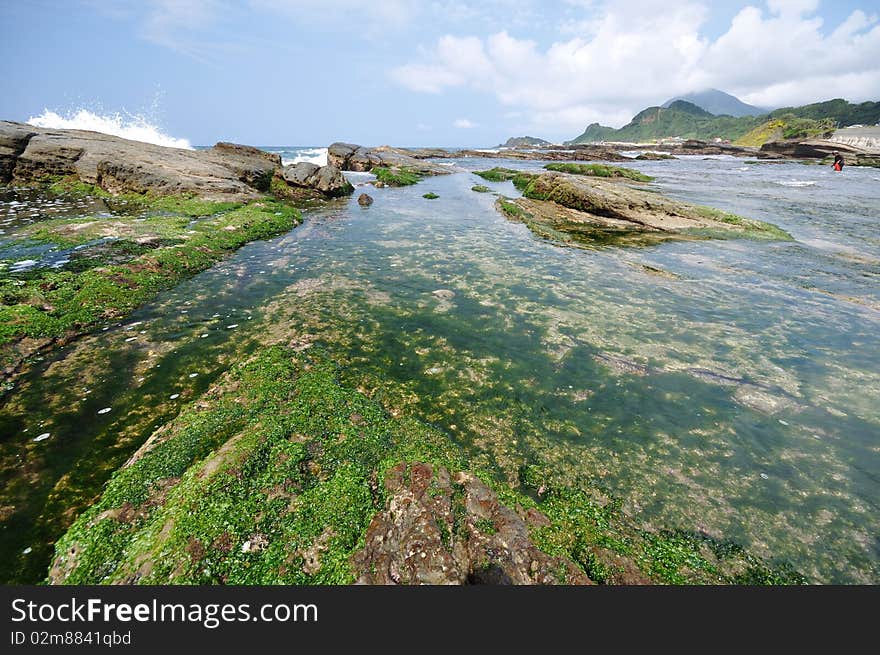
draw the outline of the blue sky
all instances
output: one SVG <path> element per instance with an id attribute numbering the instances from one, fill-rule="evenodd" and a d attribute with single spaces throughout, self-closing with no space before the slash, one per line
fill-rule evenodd
<path id="1" fill-rule="evenodd" d="M 126 112 L 145 115 L 169 134 L 202 145 L 224 140 L 261 145 L 325 145 L 337 139 L 367 144 L 428 145 L 493 145 L 513 135 L 531 134 L 554 140 L 573 138 L 591 121 L 620 126 L 639 110 L 685 92 L 710 87 L 721 88 L 759 106 L 801 104 L 840 96 L 859 101 L 880 99 L 880 5 L 876 1 L 762 0 L 753 2 L 682 0 L 560 0 L 439 0 L 420 2 L 401 0 L 139 0 L 0 0 L 0 25 L 5 26 L 0 55 L 5 90 L 0 99 L 0 119 L 23 121 L 48 109 L 64 114 L 83 107 L 98 113 Z"/>

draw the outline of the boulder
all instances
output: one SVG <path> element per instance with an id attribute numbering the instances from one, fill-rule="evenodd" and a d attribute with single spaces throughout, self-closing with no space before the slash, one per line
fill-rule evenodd
<path id="1" fill-rule="evenodd" d="M 373 198 L 365 193 L 361 193 L 358 198 L 358 204 L 363 207 L 370 206 L 373 202 Z"/>
<path id="2" fill-rule="evenodd" d="M 453 172 L 450 167 L 432 163 L 421 157 L 426 154 L 420 151 L 418 157 L 411 154 L 407 150 L 384 146 L 370 148 L 353 144 L 337 142 L 330 145 L 328 149 L 328 162 L 342 170 L 364 172 L 369 171 L 377 167 L 389 168 L 395 171 L 405 171 L 424 176 L 443 175 Z M 435 154 L 441 151 L 431 151 Z"/>
<path id="3" fill-rule="evenodd" d="M 306 187 L 310 187 L 310 181 L 320 167 L 315 164 L 307 162 L 298 162 L 298 163 L 285 166 L 282 170 L 281 174 L 283 179 L 290 185 L 295 186 Z"/>
<path id="4" fill-rule="evenodd" d="M 375 515 L 366 533 L 364 548 L 353 555 L 351 560 L 360 584 L 593 584 L 582 570 L 571 560 L 546 554 L 535 545 L 529 533 L 529 524 L 550 523 L 537 509 L 525 518 L 500 502 L 496 493 L 471 473 L 460 472 L 453 476 L 445 468 L 417 462 L 403 462 L 389 470 L 384 483 L 387 500 L 385 510 Z"/>
<path id="5" fill-rule="evenodd" d="M 291 187 L 316 191 L 323 195 L 334 197 L 352 193 L 354 189 L 341 172 L 335 165 L 330 164 L 320 167 L 310 162 L 301 162 L 283 167 L 281 174 L 282 179 Z"/>

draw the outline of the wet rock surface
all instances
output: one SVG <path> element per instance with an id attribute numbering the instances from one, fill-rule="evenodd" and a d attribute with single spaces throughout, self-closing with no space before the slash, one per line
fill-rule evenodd
<path id="1" fill-rule="evenodd" d="M 374 517 L 366 533 L 364 548 L 352 556 L 360 584 L 593 584 L 576 564 L 564 558 L 550 556 L 538 549 L 529 536 L 528 521 L 549 523 L 548 519 L 535 509 L 524 517 L 500 502 L 496 494 L 479 479 L 468 473 L 461 472 L 452 476 L 445 468 L 423 463 L 402 463 L 389 470 L 385 480 L 385 491 L 389 497 L 385 509 Z"/>
<path id="2" fill-rule="evenodd" d="M 439 175 L 445 175 L 454 172 L 450 167 L 435 164 L 424 159 L 425 153 L 417 153 L 387 146 L 381 146 L 373 148 L 352 144 L 337 142 L 330 145 L 328 149 L 328 163 L 333 165 L 344 171 L 354 171 L 361 172 L 370 171 L 376 168 L 388 168 L 395 171 L 401 170 L 424 176 Z M 438 156 L 442 151 L 433 151 L 426 156 Z"/>
<path id="3" fill-rule="evenodd" d="M 670 199 L 616 178 L 608 178 L 552 172 L 532 176 L 523 190 L 524 198 L 512 200 L 502 199 L 497 203 L 500 210 L 511 218 L 524 221 L 534 229 L 543 227 L 550 231 L 545 236 L 553 236 L 553 232 L 595 240 L 639 234 L 660 239 L 686 236 L 692 233 L 705 234 L 712 230 L 745 234 L 754 232 L 772 234 L 777 238 L 785 238 L 785 233 L 771 226 L 720 211 Z"/>

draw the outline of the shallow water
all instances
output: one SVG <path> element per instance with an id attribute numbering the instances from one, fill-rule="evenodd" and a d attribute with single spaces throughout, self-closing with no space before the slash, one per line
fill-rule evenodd
<path id="1" fill-rule="evenodd" d="M 790 562 L 815 583 L 880 583 L 880 402 L 880 291 L 880 240 L 877 229 L 880 172 L 850 168 L 835 176 L 825 167 L 796 164 L 746 164 L 740 159 L 694 157 L 632 165 L 658 178 L 654 186 L 668 194 L 775 223 L 795 236 L 795 242 L 711 241 L 668 243 L 644 249 L 565 249 L 544 241 L 494 212 L 494 196 L 470 191 L 481 179 L 464 172 L 400 189 L 359 188 L 354 197 L 310 212 L 304 225 L 274 240 L 250 244 L 224 262 L 158 297 L 123 323 L 78 341 L 32 366 L 0 409 L 1 549 L 3 580 L 36 581 L 44 576 L 53 540 L 150 433 L 203 391 L 232 363 L 267 343 L 325 346 L 343 363 L 342 377 L 383 401 L 390 411 L 415 414 L 445 430 L 484 464 L 513 480 L 521 463 L 552 464 L 562 477 L 592 479 L 622 497 L 625 508 L 649 526 L 681 527 L 739 541 L 761 554 Z M 456 163 L 472 170 L 508 163 L 470 159 Z M 357 193 L 367 190 L 376 200 L 367 210 L 357 206 Z M 515 196 L 510 182 L 490 186 Z M 435 201 L 420 197 L 430 190 L 441 196 Z M 353 174 L 356 185 L 370 176 Z"/>

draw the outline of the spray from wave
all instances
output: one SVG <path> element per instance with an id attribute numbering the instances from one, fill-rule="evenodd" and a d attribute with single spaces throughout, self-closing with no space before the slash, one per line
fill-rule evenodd
<path id="1" fill-rule="evenodd" d="M 282 157 L 282 162 L 284 165 L 293 164 L 301 162 L 307 162 L 315 164 L 319 166 L 325 166 L 328 162 L 328 148 L 324 147 L 318 147 L 312 148 L 304 147 L 300 148 L 280 149 L 279 151 Z"/>
<path id="2" fill-rule="evenodd" d="M 172 137 L 164 133 L 155 125 L 150 123 L 145 117 L 137 115 L 124 116 L 120 113 L 100 115 L 82 108 L 64 117 L 56 112 L 45 109 L 42 114 L 28 119 L 27 123 L 33 126 L 54 129 L 74 129 L 95 131 L 137 141 L 174 148 L 193 149 L 188 139 Z"/>

